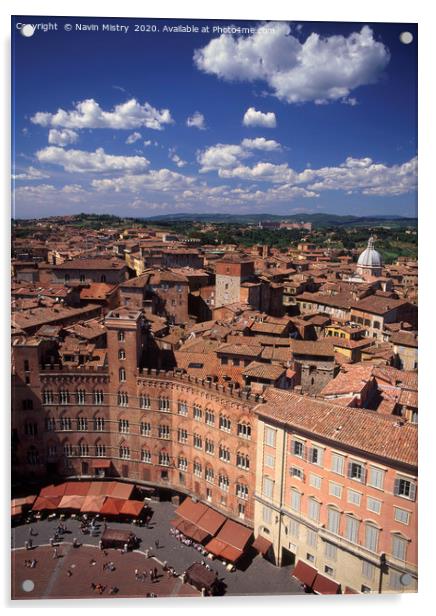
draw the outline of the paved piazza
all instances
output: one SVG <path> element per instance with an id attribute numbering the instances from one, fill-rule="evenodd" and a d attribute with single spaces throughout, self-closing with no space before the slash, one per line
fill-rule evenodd
<path id="1" fill-rule="evenodd" d="M 53 550 L 48 541 L 53 536 L 59 520 L 43 520 L 31 525 L 33 532 L 33 550 L 24 550 L 24 543 L 29 539 L 30 525 L 25 524 L 12 529 L 12 564 L 13 578 L 12 599 L 67 598 L 146 597 L 149 592 L 161 597 L 200 597 L 200 592 L 177 577 L 170 578 L 163 572 L 161 563 L 166 562 L 180 575 L 193 563 L 204 558 L 195 549 L 183 545 L 169 533 L 170 521 L 174 516 L 175 506 L 169 502 L 149 502 L 154 514 L 148 528 L 108 521 L 108 527 L 124 530 L 132 530 L 141 540 L 138 550 L 124 554 L 114 549 L 100 551 L 97 547 L 100 536 L 81 535 L 79 522 L 69 519 L 65 522 L 68 530 L 58 548 L 58 558 L 53 558 Z M 302 593 L 299 583 L 291 577 L 292 567 L 277 568 L 260 556 L 246 558 L 235 572 L 229 572 L 218 559 L 207 561 L 223 583 L 224 595 L 298 594 Z M 158 580 L 152 584 L 149 575 L 149 569 L 158 568 Z M 148 572 L 145 581 L 136 580 L 135 570 Z M 103 564 L 110 561 L 114 563 L 115 571 L 103 571 Z M 101 584 L 105 589 L 102 594 L 92 589 L 91 584 Z M 35 568 L 25 567 L 24 560 L 37 560 Z M 75 537 L 82 546 L 73 549 L 72 543 Z M 117 587 L 117 594 L 108 594 L 111 587 Z M 145 550 L 149 550 L 149 559 L 145 555 Z"/>

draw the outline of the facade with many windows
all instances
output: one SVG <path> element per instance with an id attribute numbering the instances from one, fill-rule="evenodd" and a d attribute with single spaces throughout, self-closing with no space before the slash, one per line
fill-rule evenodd
<path id="1" fill-rule="evenodd" d="M 417 427 L 370 411 L 329 405 L 325 402 L 271 389 L 267 395 L 267 403 L 258 406 L 255 506 L 255 534 L 263 536 L 272 543 L 277 564 L 304 561 L 320 573 L 341 585 L 343 592 L 346 586 L 358 592 L 384 592 L 415 591 L 417 587 L 417 502 Z"/>

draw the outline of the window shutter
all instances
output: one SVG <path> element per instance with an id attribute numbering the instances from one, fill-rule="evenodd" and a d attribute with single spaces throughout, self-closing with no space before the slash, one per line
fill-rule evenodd
<path id="1" fill-rule="evenodd" d="M 352 479 L 352 464 L 350 461 L 348 464 L 348 470 L 347 474 L 348 478 Z"/>
<path id="2" fill-rule="evenodd" d="M 396 478 L 394 484 L 394 495 L 398 496 L 399 495 L 400 487 L 400 479 Z"/>
<path id="3" fill-rule="evenodd" d="M 365 467 L 363 466 L 361 466 L 362 472 L 361 480 L 365 485 L 367 476 L 367 471 Z"/>
<path id="4" fill-rule="evenodd" d="M 416 495 L 416 484 L 412 482 L 410 484 L 410 500 L 413 500 L 414 502 Z"/>

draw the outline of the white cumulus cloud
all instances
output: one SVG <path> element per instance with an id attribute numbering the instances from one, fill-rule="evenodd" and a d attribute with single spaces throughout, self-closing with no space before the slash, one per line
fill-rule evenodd
<path id="1" fill-rule="evenodd" d="M 30 165 L 27 169 L 20 173 L 11 176 L 13 180 L 39 180 L 48 178 L 50 176 L 38 169 Z"/>
<path id="2" fill-rule="evenodd" d="M 170 111 L 166 109 L 157 109 L 145 101 L 142 105 L 135 99 L 131 99 L 114 107 L 112 111 L 104 111 L 95 99 L 87 99 L 76 104 L 74 109 L 68 111 L 60 108 L 55 113 L 43 112 L 37 112 L 31 119 L 32 123 L 43 126 L 62 127 L 73 129 L 94 129 L 99 128 L 122 129 L 126 130 L 144 127 L 156 130 L 162 130 L 164 125 L 173 123 Z"/>
<path id="3" fill-rule="evenodd" d="M 350 93 L 358 87 L 376 82 L 390 60 L 389 49 L 381 42 L 376 40 L 370 27 L 364 25 L 360 31 L 352 33 L 348 36 L 339 35 L 323 36 L 313 32 L 302 42 L 292 34 L 290 25 L 282 22 L 270 22 L 254 34 L 247 37 L 224 34 L 210 41 L 205 47 L 194 52 L 194 61 L 198 69 L 226 80 L 245 81 L 253 82 L 260 80 L 266 82 L 275 96 L 289 103 L 308 102 L 323 103 L 338 100 L 355 104 L 355 99 L 348 99 Z"/>
<path id="4" fill-rule="evenodd" d="M 74 131 L 70 129 L 64 129 L 60 130 L 56 129 L 50 129 L 48 137 L 48 143 L 52 145 L 63 147 L 76 142 L 78 138 L 78 134 Z"/>
<path id="5" fill-rule="evenodd" d="M 131 145 L 129 144 L 134 144 L 134 143 L 142 138 L 142 134 L 136 131 L 135 131 L 128 136 L 125 143 Z"/>
<path id="6" fill-rule="evenodd" d="M 35 155 L 40 162 L 62 166 L 65 171 L 78 173 L 97 172 L 101 173 L 118 171 L 131 172 L 139 172 L 144 170 L 148 166 L 149 162 L 146 158 L 138 156 L 118 156 L 106 154 L 103 148 L 99 148 L 94 152 L 71 149 L 67 150 L 57 147 L 51 146 L 38 151 Z"/>
<path id="7" fill-rule="evenodd" d="M 205 130 L 206 128 L 204 115 L 200 112 L 199 111 L 195 111 L 192 115 L 188 117 L 186 121 L 186 125 L 189 127 L 193 127 L 197 128 L 201 130 Z"/>
<path id="8" fill-rule="evenodd" d="M 274 112 L 262 112 L 257 110 L 253 107 L 248 108 L 243 117 L 242 125 L 249 127 L 256 126 L 260 126 L 268 128 L 275 128 L 277 124 L 276 117 Z"/>
<path id="9" fill-rule="evenodd" d="M 126 191 L 137 193 L 145 189 L 165 192 L 175 190 L 179 190 L 187 188 L 195 182 L 195 178 L 183 175 L 165 168 L 164 169 L 152 170 L 145 174 L 131 175 L 127 175 L 117 178 L 94 180 L 91 183 L 94 188 L 99 191 L 113 191 L 117 192 Z"/>
<path id="10" fill-rule="evenodd" d="M 264 137 L 257 137 L 259 138 L 249 139 L 246 138 L 242 140 L 241 145 L 247 149 L 251 149 L 267 151 L 276 151 L 281 149 L 281 145 L 277 141 L 265 139 Z"/>

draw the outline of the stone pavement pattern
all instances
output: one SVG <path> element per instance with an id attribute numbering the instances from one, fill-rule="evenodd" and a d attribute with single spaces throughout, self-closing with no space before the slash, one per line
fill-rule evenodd
<path id="1" fill-rule="evenodd" d="M 180 574 L 188 568 L 192 563 L 205 558 L 195 550 L 182 544 L 169 533 L 170 521 L 174 518 L 175 506 L 169 502 L 148 502 L 153 511 L 153 516 L 149 528 L 136 526 L 131 524 L 112 522 L 108 520 L 108 526 L 125 530 L 131 530 L 142 540 L 139 548 L 143 553 L 146 549 L 150 549 L 150 556 L 155 556 L 161 562 L 165 561 Z M 292 567 L 278 568 L 258 555 L 248 565 L 245 569 L 238 569 L 234 572 L 228 572 L 219 560 L 207 561 L 213 569 L 217 571 L 219 579 L 224 582 L 226 595 L 250 595 L 299 594 L 303 593 L 299 583 L 291 577 Z M 43 520 L 31 526 L 39 534 L 32 538 L 34 545 L 48 544 L 57 526 L 57 521 Z M 66 523 L 69 533 L 65 535 L 65 541 L 70 543 L 75 536 L 82 543 L 98 545 L 99 538 L 81 534 L 79 522 L 68 519 Z M 29 525 L 22 525 L 13 529 L 12 536 L 12 547 L 22 547 L 29 536 Z M 155 540 L 159 540 L 159 548 L 155 546 Z M 30 550 L 27 557 L 32 558 Z M 112 555 L 108 560 L 113 560 Z M 30 572 L 35 570 L 25 569 Z M 110 553 L 116 552 L 112 549 Z"/>

